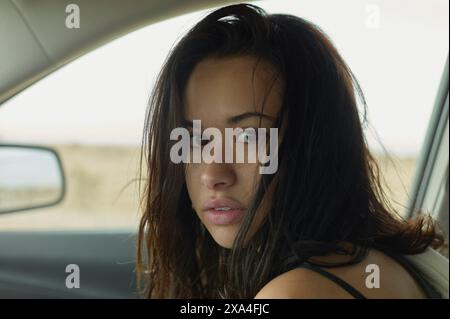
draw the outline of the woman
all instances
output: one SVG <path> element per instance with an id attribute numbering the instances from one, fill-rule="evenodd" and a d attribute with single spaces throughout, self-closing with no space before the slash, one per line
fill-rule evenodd
<path id="1" fill-rule="evenodd" d="M 169 298 L 413 298 L 436 297 L 432 289 L 417 276 L 402 256 L 421 253 L 429 247 L 439 247 L 443 242 L 430 218 L 403 221 L 388 204 L 382 192 L 376 164 L 368 149 L 363 133 L 357 106 L 358 100 L 365 106 L 363 95 L 353 75 L 328 38 L 314 25 L 298 17 L 280 14 L 269 15 L 254 5 L 240 4 L 222 8 L 208 15 L 188 32 L 172 50 L 159 76 L 148 112 L 143 146 L 149 171 L 144 207 L 138 238 L 138 281 L 144 283 L 146 297 Z M 214 149 L 214 156 L 231 145 L 219 143 L 218 138 L 206 138 L 193 128 L 195 121 L 222 132 L 227 128 L 242 128 L 231 144 L 245 146 L 246 162 L 192 161 L 192 153 L 213 143 L 221 146 Z M 278 128 L 277 147 L 267 147 L 278 154 L 276 172 L 261 175 L 259 162 L 250 162 L 251 146 L 262 137 L 254 132 L 261 128 Z M 173 131 L 184 127 L 191 133 L 190 157 L 185 162 L 173 161 Z"/>

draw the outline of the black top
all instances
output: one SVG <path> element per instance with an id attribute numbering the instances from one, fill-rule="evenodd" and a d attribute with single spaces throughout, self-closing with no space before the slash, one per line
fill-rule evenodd
<path id="1" fill-rule="evenodd" d="M 296 262 L 296 257 L 292 257 L 288 259 L 288 266 L 286 270 L 287 271 L 297 268 L 304 268 L 309 269 L 318 273 L 329 279 L 338 285 L 346 291 L 356 299 L 366 299 L 366 297 L 356 289 L 352 286 L 337 276 L 331 273 L 316 265 L 306 262 L 300 263 Z M 427 298 L 432 299 L 442 299 L 442 295 L 433 288 L 422 276 L 412 263 L 402 255 L 392 253 L 387 250 L 383 250 L 384 253 L 399 263 L 413 278 L 416 282 L 423 290 Z"/>

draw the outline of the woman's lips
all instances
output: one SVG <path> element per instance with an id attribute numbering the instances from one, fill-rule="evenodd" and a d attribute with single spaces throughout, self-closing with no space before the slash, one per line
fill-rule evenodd
<path id="1" fill-rule="evenodd" d="M 203 206 L 203 210 L 205 214 L 205 217 L 209 223 L 217 225 L 228 225 L 235 224 L 241 221 L 243 215 L 245 211 L 244 207 L 238 202 L 232 199 L 228 198 L 213 198 L 206 201 Z"/>

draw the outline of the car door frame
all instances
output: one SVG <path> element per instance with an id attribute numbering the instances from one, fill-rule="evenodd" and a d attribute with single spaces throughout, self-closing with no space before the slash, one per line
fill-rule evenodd
<path id="1" fill-rule="evenodd" d="M 449 211 L 449 69 L 449 59 L 447 54 L 447 58 L 441 79 L 436 98 L 419 159 L 411 191 L 410 201 L 407 208 L 407 218 L 413 218 L 424 213 L 429 213 L 438 223 L 448 241 L 449 223 L 448 225 Z"/>

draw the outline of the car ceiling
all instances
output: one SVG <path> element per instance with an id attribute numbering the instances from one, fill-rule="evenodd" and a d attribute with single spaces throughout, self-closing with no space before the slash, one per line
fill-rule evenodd
<path id="1" fill-rule="evenodd" d="M 114 39 L 145 26 L 160 21 L 179 15 L 200 10 L 238 2 L 224 0 L 94 0 L 0 0 L 0 104 L 55 70 L 80 56 Z M 80 9 L 80 29 L 66 29 L 65 22 L 68 14 L 65 10 L 68 4 L 77 4 Z"/>

